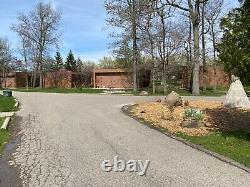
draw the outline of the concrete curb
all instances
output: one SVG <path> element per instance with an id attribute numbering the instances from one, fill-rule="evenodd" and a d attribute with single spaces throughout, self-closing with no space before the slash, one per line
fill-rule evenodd
<path id="1" fill-rule="evenodd" d="M 156 130 L 165 135 L 186 145 L 191 147 L 197 150 L 206 154 L 222 161 L 233 166 L 245 171 L 246 172 L 250 173 L 250 168 L 247 167 L 242 164 L 238 163 L 238 162 L 224 156 L 214 152 L 206 149 L 199 145 L 191 143 L 191 142 L 182 138 L 178 137 L 175 136 L 167 132 L 166 131 L 166 130 L 159 127 L 153 126 L 145 121 L 141 120 L 138 118 L 132 115 L 129 109 L 129 107 L 131 107 L 134 105 L 132 104 L 127 104 L 121 108 L 121 111 L 126 115 L 134 119 L 140 123 L 147 126 L 152 129 Z"/>
<path id="2" fill-rule="evenodd" d="M 17 101 L 14 106 L 16 108 L 18 108 L 19 104 L 19 102 Z"/>
<path id="3" fill-rule="evenodd" d="M 11 122 L 11 117 L 6 117 L 6 119 L 4 121 L 3 125 L 1 126 L 1 130 L 2 129 L 6 130 L 8 127 L 10 120 Z"/>
<path id="4" fill-rule="evenodd" d="M 18 100 L 15 98 L 15 102 L 16 102 L 14 106 L 16 108 L 18 108 L 19 104 Z"/>

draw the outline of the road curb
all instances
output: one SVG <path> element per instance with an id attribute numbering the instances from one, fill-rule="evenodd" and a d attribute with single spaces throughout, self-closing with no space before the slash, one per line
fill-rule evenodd
<path id="1" fill-rule="evenodd" d="M 121 111 L 126 115 L 134 119 L 140 123 L 152 129 L 156 130 L 161 133 L 167 136 L 184 144 L 197 150 L 215 158 L 226 163 L 245 171 L 246 172 L 250 173 L 250 168 L 247 167 L 231 159 L 217 153 L 208 150 L 199 145 L 191 143 L 191 142 L 182 138 L 178 137 L 175 136 L 165 131 L 167 130 L 164 129 L 159 127 L 153 126 L 149 123 L 144 120 L 138 118 L 132 115 L 132 114 L 130 111 L 130 107 L 131 107 L 135 104 L 127 104 L 121 108 Z"/>
<path id="2" fill-rule="evenodd" d="M 1 129 L 7 130 L 5 129 L 7 129 L 9 124 L 11 120 L 11 117 L 6 117 L 2 126 L 1 125 Z"/>
<path id="3" fill-rule="evenodd" d="M 16 108 L 18 108 L 19 104 L 19 102 L 17 100 L 14 106 Z"/>
<path id="4" fill-rule="evenodd" d="M 16 103 L 15 103 L 14 107 L 17 108 L 18 108 L 19 104 L 19 102 L 16 98 L 14 99 Z"/>

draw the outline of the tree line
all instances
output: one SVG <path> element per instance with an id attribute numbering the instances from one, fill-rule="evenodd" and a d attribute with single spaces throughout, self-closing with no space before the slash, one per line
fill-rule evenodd
<path id="1" fill-rule="evenodd" d="M 240 7 L 232 10 L 225 16 L 225 4 L 224 0 L 106 0 L 104 5 L 108 15 L 107 21 L 108 27 L 117 27 L 119 32 L 111 32 L 112 42 L 111 46 L 113 50 L 114 58 L 106 57 L 100 60 L 99 64 L 83 61 L 79 58 L 76 60 L 71 49 L 64 63 L 59 50 L 61 33 L 59 31 L 59 26 L 61 22 L 62 13 L 52 8 L 51 4 L 39 3 L 30 12 L 20 14 L 17 19 L 17 24 L 13 24 L 10 29 L 19 35 L 20 44 L 18 48 L 23 60 L 19 60 L 13 56 L 8 39 L 4 38 L 0 38 L 0 65 L 1 77 L 5 77 L 10 71 L 17 69 L 28 72 L 32 71 L 33 82 L 33 86 L 38 85 L 43 88 L 44 73 L 51 70 L 67 69 L 72 71 L 89 72 L 96 66 L 104 68 L 130 68 L 133 73 L 134 90 L 138 90 L 138 80 L 140 76 L 141 69 L 145 68 L 151 71 L 153 92 L 155 92 L 155 84 L 160 78 L 163 85 L 165 94 L 168 92 L 168 79 L 177 72 L 178 65 L 186 65 L 192 73 L 190 74 L 192 93 L 197 96 L 200 91 L 199 79 L 200 69 L 202 69 L 205 83 L 207 78 L 206 75 L 208 65 L 213 65 L 215 72 L 213 77 L 216 81 L 216 65 L 223 65 L 228 72 L 235 74 L 241 78 L 245 84 L 250 82 L 248 74 L 250 61 L 249 52 L 249 1 L 240 1 Z M 50 57 L 51 52 L 56 50 L 55 58 Z M 206 84 L 202 87 L 205 91 Z"/>
<path id="2" fill-rule="evenodd" d="M 224 40 L 227 28 L 225 28 L 225 15 L 225 4 L 224 0 L 124 0 L 106 0 L 105 7 L 108 15 L 107 24 L 113 27 L 118 27 L 120 32 L 111 33 L 113 40 L 112 46 L 114 54 L 119 58 L 122 56 L 125 61 L 130 61 L 130 66 L 133 71 L 134 83 L 134 90 L 138 89 L 137 78 L 138 70 L 138 66 L 141 62 L 141 59 L 146 57 L 151 59 L 153 92 L 155 92 L 155 74 L 160 71 L 164 92 L 167 93 L 167 80 L 170 68 L 174 63 L 176 66 L 179 58 L 183 61 L 183 56 L 186 60 L 185 65 L 191 70 L 191 86 L 193 95 L 199 95 L 200 91 L 200 68 L 204 73 L 203 81 L 206 83 L 206 79 L 207 65 L 213 65 L 215 73 L 213 77 L 216 83 L 216 66 L 226 62 L 235 67 L 232 62 L 228 62 L 228 57 L 236 63 L 239 59 L 232 59 L 229 52 L 224 59 L 222 54 L 218 57 L 218 52 L 222 53 L 223 50 L 219 50 L 219 44 L 222 42 L 221 46 L 228 47 Z M 226 71 L 231 71 L 228 65 L 226 65 Z M 204 91 L 206 88 L 206 84 L 203 87 Z M 220 37 L 224 34 L 222 41 Z M 247 1 L 241 3 L 247 4 Z M 215 83 L 214 89 L 217 88 Z M 247 38 L 245 35 L 245 42 Z M 249 65 L 249 58 L 247 62 Z"/>

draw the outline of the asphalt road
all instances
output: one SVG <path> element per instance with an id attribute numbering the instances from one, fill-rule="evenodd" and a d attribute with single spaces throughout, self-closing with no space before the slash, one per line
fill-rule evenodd
<path id="1" fill-rule="evenodd" d="M 13 161 L 20 170 L 20 178 L 23 186 L 70 186 L 74 187 L 91 186 L 242 186 L 250 186 L 250 174 L 243 171 L 185 145 L 141 124 L 122 113 L 120 109 L 123 105 L 140 100 L 145 100 L 147 97 L 111 96 L 72 94 L 55 94 L 33 93 L 14 93 L 22 104 L 20 110 L 16 115 L 23 117 L 20 122 L 22 138 L 15 153 L 13 153 Z M 104 172 L 101 167 L 102 160 L 109 160 L 113 162 L 115 156 L 119 156 L 119 159 L 128 160 L 150 160 L 150 164 L 145 176 L 139 176 L 138 173 L 128 172 Z"/>

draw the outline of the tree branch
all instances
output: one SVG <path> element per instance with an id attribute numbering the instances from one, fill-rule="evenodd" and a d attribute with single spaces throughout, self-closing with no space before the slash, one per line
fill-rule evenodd
<path id="1" fill-rule="evenodd" d="M 166 1 L 165 5 L 169 5 L 176 8 L 186 11 L 189 11 L 189 9 L 185 7 L 180 6 L 180 5 L 173 2 L 170 2 L 170 0 L 166 0 Z"/>

